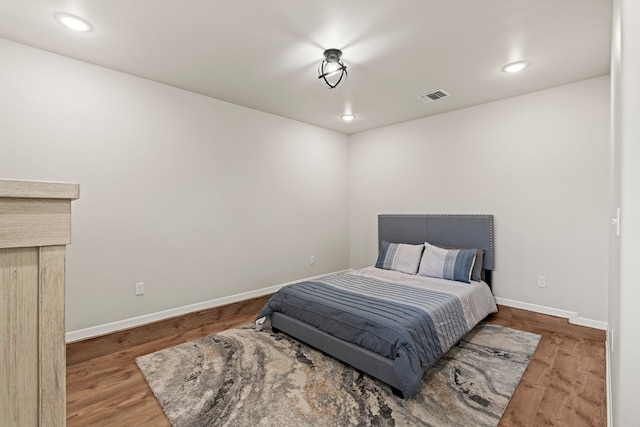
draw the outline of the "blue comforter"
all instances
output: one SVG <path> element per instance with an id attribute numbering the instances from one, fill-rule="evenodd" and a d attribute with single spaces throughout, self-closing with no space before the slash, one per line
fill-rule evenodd
<path id="1" fill-rule="evenodd" d="M 455 295 L 408 285 L 394 284 L 381 280 L 352 273 L 342 273 L 315 280 L 286 286 L 273 295 L 257 317 L 268 316 L 274 312 L 280 312 L 309 324 L 340 339 L 353 343 L 393 360 L 395 375 L 406 399 L 419 391 L 423 374 L 462 337 L 470 330 L 464 317 L 461 302 Z"/>

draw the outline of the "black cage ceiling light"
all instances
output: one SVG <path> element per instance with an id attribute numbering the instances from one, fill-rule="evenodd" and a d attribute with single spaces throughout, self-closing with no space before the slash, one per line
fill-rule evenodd
<path id="1" fill-rule="evenodd" d="M 321 62 L 318 68 L 318 78 L 323 80 L 330 89 L 336 88 L 341 82 L 341 81 L 347 77 L 347 69 L 344 63 L 341 59 L 342 53 L 339 49 L 328 49 L 324 51 L 325 59 Z"/>

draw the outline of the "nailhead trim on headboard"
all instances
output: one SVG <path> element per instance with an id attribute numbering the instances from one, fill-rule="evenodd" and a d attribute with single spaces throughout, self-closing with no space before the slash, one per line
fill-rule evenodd
<path id="1" fill-rule="evenodd" d="M 378 218 L 378 239 L 380 244 L 383 239 L 395 243 L 405 243 L 418 244 L 426 241 L 435 244 L 445 244 L 450 246 L 471 247 L 477 247 L 485 250 L 485 257 L 484 268 L 490 271 L 494 269 L 494 236 L 493 215 L 489 214 L 380 214 Z M 430 220 L 435 220 L 439 226 L 446 225 L 446 230 L 440 230 L 428 227 Z M 468 220 L 477 220 L 470 223 Z"/>

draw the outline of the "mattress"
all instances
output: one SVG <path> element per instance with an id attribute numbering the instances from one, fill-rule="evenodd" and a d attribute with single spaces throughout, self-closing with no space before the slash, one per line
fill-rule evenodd
<path id="1" fill-rule="evenodd" d="M 463 283 L 412 275 L 369 267 L 364 269 L 335 274 L 287 286 L 275 293 L 259 313 L 257 323 L 267 320 L 272 313 L 279 312 L 308 324 L 326 333 L 392 360 L 396 381 L 405 397 L 409 397 L 419 390 L 423 374 L 443 355 L 481 320 L 489 314 L 497 310 L 494 299 L 488 286 L 482 282 Z"/>

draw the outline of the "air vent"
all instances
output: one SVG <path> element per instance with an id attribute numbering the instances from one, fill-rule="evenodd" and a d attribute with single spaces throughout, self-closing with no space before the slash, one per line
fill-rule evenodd
<path id="1" fill-rule="evenodd" d="M 418 96 L 417 99 L 423 102 L 428 103 L 450 96 L 446 91 L 442 90 L 437 90 Z"/>

